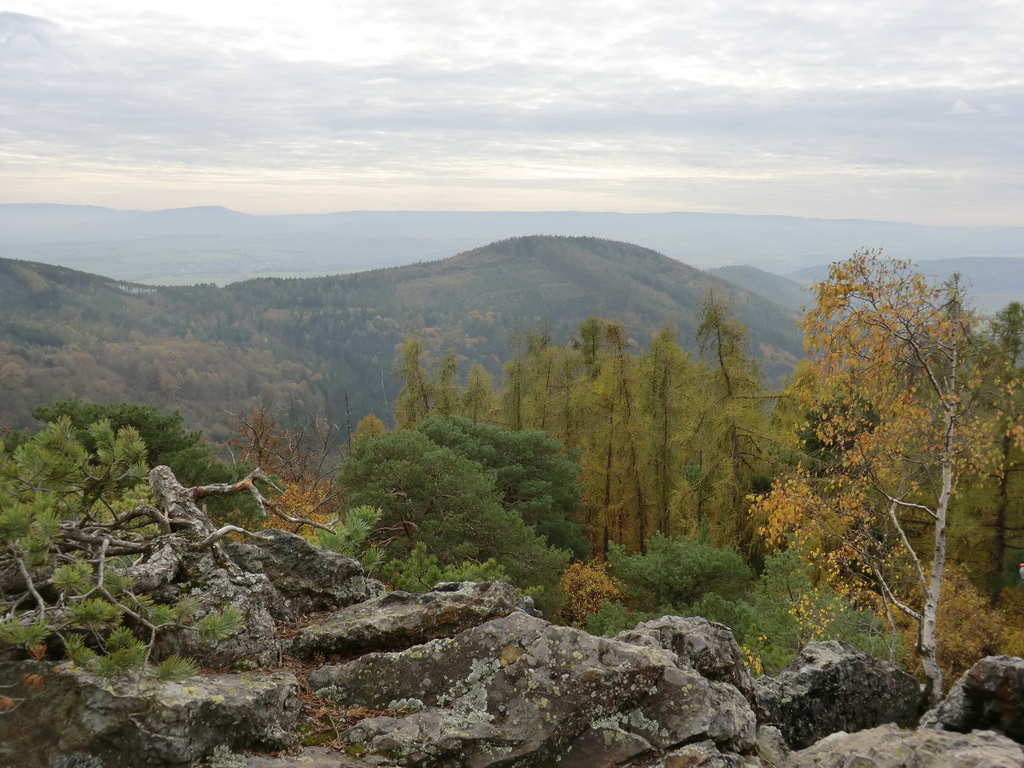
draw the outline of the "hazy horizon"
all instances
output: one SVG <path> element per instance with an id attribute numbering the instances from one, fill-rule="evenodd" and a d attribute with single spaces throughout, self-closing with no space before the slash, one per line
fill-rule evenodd
<path id="1" fill-rule="evenodd" d="M 960 225 L 949 223 L 932 224 L 892 218 L 875 218 L 765 213 L 756 211 L 666 210 L 634 210 L 563 208 L 542 209 L 428 208 L 359 208 L 320 210 L 283 210 L 271 212 L 244 209 L 221 203 L 188 204 L 165 207 L 124 206 L 95 203 L 46 200 L 32 201 L 12 200 L 0 202 L 0 206 L 48 206 L 74 208 L 98 208 L 127 213 L 161 213 L 202 209 L 217 209 L 252 217 L 280 217 L 329 216 L 335 214 L 518 214 L 577 214 L 623 216 L 663 216 L 680 215 L 758 218 L 785 218 L 811 221 L 864 222 L 913 226 L 938 229 L 1019 229 L 1024 231 L 1024 220 L 1015 224 L 994 224 Z"/>

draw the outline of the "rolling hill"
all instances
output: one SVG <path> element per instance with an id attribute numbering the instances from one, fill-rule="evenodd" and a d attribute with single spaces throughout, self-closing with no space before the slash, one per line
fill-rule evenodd
<path id="1" fill-rule="evenodd" d="M 0 424 L 26 426 L 34 404 L 71 395 L 102 401 L 127 400 L 179 407 L 191 424 L 202 424 L 215 440 L 230 435 L 233 414 L 263 401 L 297 413 L 319 410 L 343 424 L 347 396 L 354 420 L 367 411 L 388 415 L 399 385 L 391 373 L 397 346 L 408 334 L 419 334 L 433 355 L 453 349 L 463 363 L 481 362 L 497 374 L 511 334 L 536 323 L 547 327 L 556 341 L 568 338 L 584 318 L 594 315 L 622 321 L 635 342 L 642 345 L 666 322 L 676 326 L 682 344 L 693 351 L 700 307 L 708 290 L 726 299 L 749 330 L 751 346 L 767 374 L 777 381 L 791 368 L 801 351 L 793 314 L 771 302 L 651 250 L 625 243 L 589 238 L 535 236 L 504 240 L 438 261 L 341 276 L 314 278 L 262 278 L 224 286 L 152 287 L 37 263 L 0 259 L 0 389 Z"/>
<path id="2" fill-rule="evenodd" d="M 800 283 L 751 266 L 737 265 L 707 270 L 710 274 L 758 296 L 768 299 L 781 306 L 799 313 L 809 304 L 811 296 Z"/>

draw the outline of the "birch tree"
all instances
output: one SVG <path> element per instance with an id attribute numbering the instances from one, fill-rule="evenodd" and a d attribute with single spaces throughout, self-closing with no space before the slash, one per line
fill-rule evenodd
<path id="1" fill-rule="evenodd" d="M 886 613 L 901 612 L 916 626 L 916 648 L 927 683 L 927 697 L 934 703 L 942 695 L 943 675 L 937 659 L 937 620 L 947 556 L 947 527 L 962 478 L 974 472 L 987 460 L 985 426 L 975 413 L 980 382 L 972 356 L 966 354 L 975 320 L 965 308 L 958 279 L 938 285 L 911 271 L 907 262 L 885 260 L 879 251 L 863 251 L 831 267 L 828 278 L 815 287 L 816 304 L 802 321 L 814 385 L 805 390 L 807 410 L 815 415 L 809 428 L 834 459 L 832 463 L 779 480 L 760 503 L 768 516 L 767 534 L 777 539 L 794 533 L 831 578 L 840 580 L 862 574 L 872 579 Z"/>

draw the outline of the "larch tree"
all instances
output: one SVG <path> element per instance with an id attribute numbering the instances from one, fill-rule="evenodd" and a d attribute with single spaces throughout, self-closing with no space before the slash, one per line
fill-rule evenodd
<path id="1" fill-rule="evenodd" d="M 654 339 L 648 352 L 642 360 L 639 380 L 641 405 L 649 420 L 650 426 L 643 434 L 653 477 L 651 503 L 655 513 L 655 527 L 663 535 L 671 535 L 671 503 L 677 480 L 682 468 L 681 435 L 691 400 L 683 389 L 688 375 L 689 360 L 676 341 L 674 329 L 669 327 L 661 330 Z"/>
<path id="2" fill-rule="evenodd" d="M 619 484 L 621 494 L 618 542 L 623 543 L 634 539 L 642 553 L 646 551 L 646 542 L 649 535 L 648 524 L 648 494 L 646 489 L 645 462 L 639 447 L 641 435 L 650 431 L 637 404 L 635 366 L 634 361 L 628 350 L 628 341 L 623 327 L 616 323 L 609 323 L 606 331 L 609 360 L 607 366 L 608 373 L 611 377 L 614 395 L 619 405 L 617 411 L 621 423 L 619 431 L 623 443 L 618 447 L 621 452 L 618 463 L 622 479 Z"/>
<path id="3" fill-rule="evenodd" d="M 710 293 L 706 296 L 697 335 L 700 349 L 709 365 L 703 386 L 699 388 L 699 407 L 701 411 L 691 432 L 689 478 L 696 492 L 698 532 L 720 542 L 751 549 L 754 533 L 747 524 L 745 497 L 751 492 L 755 475 L 761 471 L 764 457 L 771 439 L 767 432 L 767 404 L 772 396 L 765 392 L 756 366 L 747 353 L 746 330 L 736 321 L 726 304 L 716 295 Z"/>
<path id="4" fill-rule="evenodd" d="M 461 414 L 477 423 L 490 420 L 493 416 L 495 407 L 494 403 L 493 380 L 490 374 L 480 363 L 472 365 L 469 371 L 466 389 L 462 396 Z"/>
<path id="5" fill-rule="evenodd" d="M 458 413 L 462 396 L 457 381 L 458 364 L 454 352 L 448 352 L 443 359 L 437 371 L 433 388 L 434 396 L 433 411 L 444 416 L 454 415 Z"/>
<path id="6" fill-rule="evenodd" d="M 807 411 L 814 414 L 810 430 L 831 460 L 821 467 L 780 478 L 759 504 L 767 516 L 766 533 L 777 541 L 794 534 L 825 574 L 836 581 L 863 574 L 873 579 L 887 615 L 899 610 L 915 625 L 916 648 L 927 682 L 927 696 L 933 703 L 942 696 L 943 674 L 938 662 L 938 618 L 947 553 L 947 533 L 951 509 L 966 474 L 977 472 L 986 459 L 987 429 L 977 415 L 979 383 L 975 359 L 967 353 L 974 320 L 965 308 L 958 280 L 936 285 L 909 270 L 907 262 L 885 260 L 879 251 L 860 251 L 844 262 L 831 265 L 828 278 L 815 287 L 816 303 L 803 320 L 813 386 L 805 390 Z"/>
<path id="7" fill-rule="evenodd" d="M 423 363 L 424 350 L 421 342 L 416 337 L 409 337 L 401 347 L 398 372 L 403 381 L 403 386 L 399 394 L 395 409 L 397 425 L 401 429 L 412 428 L 430 413 L 433 401 L 431 383 Z"/>
<path id="8" fill-rule="evenodd" d="M 1014 482 L 1024 471 L 1024 374 L 1024 306 L 1017 302 L 1012 302 L 994 317 L 989 328 L 989 337 L 983 345 L 981 353 L 985 358 L 987 393 L 987 404 L 997 421 L 998 458 L 994 470 L 997 488 L 992 523 L 992 539 L 989 581 L 991 602 L 994 606 L 998 600 L 1004 584 L 1003 576 L 1012 532 L 1011 516 L 1014 498 L 1011 489 Z"/>

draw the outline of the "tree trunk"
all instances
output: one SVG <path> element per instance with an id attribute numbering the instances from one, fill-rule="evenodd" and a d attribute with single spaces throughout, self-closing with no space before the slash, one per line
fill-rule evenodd
<path id="1" fill-rule="evenodd" d="M 937 659 L 937 615 L 941 597 L 942 581 L 947 553 L 946 529 L 953 484 L 953 449 L 955 422 L 954 407 L 947 405 L 945 417 L 945 436 L 941 466 L 941 488 L 935 514 L 935 522 L 931 579 L 926 591 L 926 597 L 920 625 L 918 648 L 927 680 L 926 695 L 930 705 L 935 706 L 943 696 L 943 675 Z"/>

